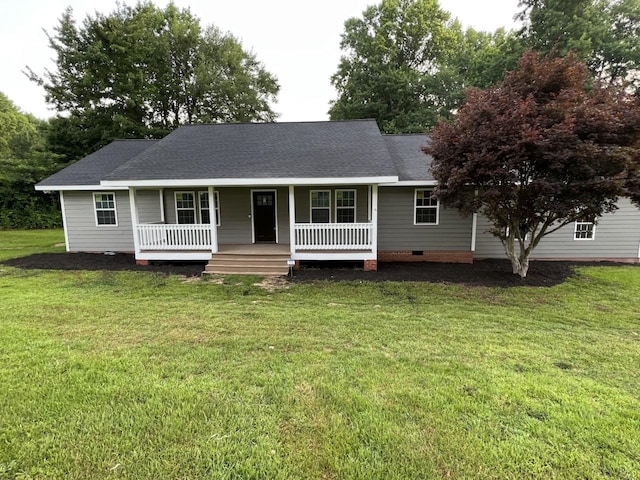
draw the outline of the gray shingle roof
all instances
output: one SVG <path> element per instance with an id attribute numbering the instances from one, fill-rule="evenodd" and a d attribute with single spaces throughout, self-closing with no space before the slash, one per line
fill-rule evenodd
<path id="1" fill-rule="evenodd" d="M 431 155 L 427 155 L 420 149 L 429 144 L 429 139 L 428 135 L 422 134 L 405 134 L 401 135 L 384 135 L 384 140 L 395 165 L 400 181 L 432 181 L 434 180 L 429 168 L 433 159 Z"/>
<path id="2" fill-rule="evenodd" d="M 397 176 L 396 170 L 375 121 L 371 120 L 347 121 L 196 125 L 182 126 L 130 161 L 124 164 L 102 179 L 111 181 L 224 179 L 367 177 Z"/>
<path id="3" fill-rule="evenodd" d="M 67 186 L 97 186 L 104 177 L 157 142 L 157 140 L 116 140 L 102 148 L 36 184 L 36 188 Z"/>

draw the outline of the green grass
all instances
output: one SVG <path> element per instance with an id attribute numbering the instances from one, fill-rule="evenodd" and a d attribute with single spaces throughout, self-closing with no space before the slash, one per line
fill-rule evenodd
<path id="1" fill-rule="evenodd" d="M 65 252 L 64 242 L 65 242 L 63 229 L 51 229 L 49 230 L 0 230 L 0 261 L 28 255 L 35 253 Z"/>
<path id="2" fill-rule="evenodd" d="M 268 290 L 256 284 L 261 279 L 246 277 L 193 281 L 150 273 L 29 271 L 0 266 L 0 478 L 110 479 L 114 478 L 253 479 L 549 478 L 640 479 L 640 269 L 633 267 L 580 268 L 579 275 L 554 288 L 472 288 L 432 284 L 321 283 Z M 52 242 L 29 237 L 26 243 L 48 246 Z"/>

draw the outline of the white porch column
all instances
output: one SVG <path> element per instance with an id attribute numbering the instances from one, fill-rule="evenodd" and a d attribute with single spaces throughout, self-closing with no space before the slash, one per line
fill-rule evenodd
<path id="1" fill-rule="evenodd" d="M 59 198 L 60 200 L 62 217 L 65 242 L 66 251 L 69 252 L 70 248 L 68 230 L 67 222 L 66 217 L 66 213 L 64 199 L 64 192 L 61 190 L 59 193 Z M 92 200 L 95 205 L 95 198 L 92 198 Z"/>
<path id="2" fill-rule="evenodd" d="M 478 217 L 477 213 L 473 213 L 472 218 L 472 232 L 471 247 L 471 251 L 475 253 L 476 247 L 477 225 L 477 217 Z"/>
<path id="3" fill-rule="evenodd" d="M 372 250 L 377 260 L 377 244 L 378 216 L 378 185 L 376 184 L 372 185 L 371 194 L 371 212 L 372 234 Z"/>
<path id="4" fill-rule="evenodd" d="M 212 254 L 218 252 L 217 224 L 217 212 L 215 206 L 215 202 L 214 187 L 209 185 L 208 189 L 209 209 L 209 213 L 211 232 L 211 250 Z"/>
<path id="5" fill-rule="evenodd" d="M 163 224 L 166 220 L 165 219 L 164 196 L 164 188 L 160 188 L 159 191 L 159 195 L 160 215 L 160 220 Z"/>
<path id="6" fill-rule="evenodd" d="M 135 250 L 136 258 L 140 252 L 140 248 L 138 234 L 138 216 L 136 202 L 136 189 L 130 186 L 128 191 L 130 204 L 131 214 L 131 218 L 134 241 L 134 246 Z"/>
<path id="7" fill-rule="evenodd" d="M 289 185 L 289 205 L 288 203 L 289 211 L 289 219 L 290 241 L 290 248 L 291 254 L 294 254 L 296 249 L 295 240 L 295 194 L 293 185 Z"/>

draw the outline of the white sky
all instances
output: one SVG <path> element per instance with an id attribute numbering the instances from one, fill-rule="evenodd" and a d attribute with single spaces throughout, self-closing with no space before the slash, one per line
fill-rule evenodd
<path id="1" fill-rule="evenodd" d="M 328 119 L 329 101 L 337 97 L 330 83 L 330 76 L 336 71 L 340 57 L 339 43 L 345 20 L 360 15 L 368 5 L 377 4 L 381 0 L 326 0 L 319 2 L 294 0 L 174 0 L 174 4 L 182 8 L 190 7 L 192 13 L 199 17 L 203 25 L 214 24 L 224 31 L 229 31 L 241 40 L 244 48 L 252 50 L 269 71 L 277 76 L 281 87 L 278 102 L 273 108 L 280 114 L 279 121 L 307 121 Z M 79 24 L 89 12 L 109 13 L 115 9 L 115 0 L 18 0 L 4 6 L 0 22 L 0 90 L 23 111 L 44 119 L 56 114 L 47 107 L 44 98 L 44 90 L 29 80 L 22 72 L 28 64 L 37 74 L 52 66 L 53 51 L 48 48 L 48 41 L 42 29 L 51 32 L 65 8 L 70 5 Z M 460 19 L 463 25 L 490 31 L 500 27 L 513 28 L 518 0 L 440 0 L 441 7 Z M 168 0 L 154 0 L 157 6 L 165 6 Z M 135 0 L 124 0 L 126 4 L 135 4 Z"/>

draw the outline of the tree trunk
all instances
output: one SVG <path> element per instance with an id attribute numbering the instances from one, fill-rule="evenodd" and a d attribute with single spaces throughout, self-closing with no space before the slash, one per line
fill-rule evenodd
<path id="1" fill-rule="evenodd" d="M 515 238 L 510 236 L 504 243 L 507 256 L 511 262 L 513 274 L 518 274 L 523 279 L 526 277 L 529 266 L 529 253 L 524 245 L 520 245 L 520 251 L 516 253 L 515 242 Z"/>

